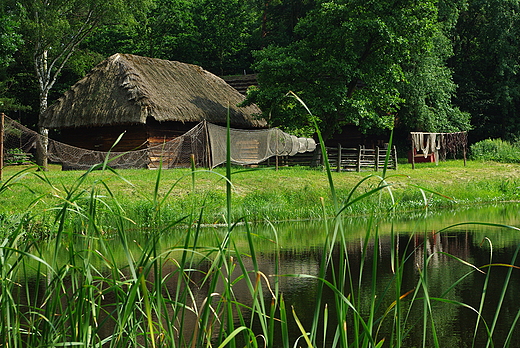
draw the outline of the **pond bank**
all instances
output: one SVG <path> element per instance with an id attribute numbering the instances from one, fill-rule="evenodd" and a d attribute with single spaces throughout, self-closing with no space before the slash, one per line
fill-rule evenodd
<path id="1" fill-rule="evenodd" d="M 72 189 L 87 202 L 90 195 L 95 194 L 99 201 L 117 201 L 128 216 L 140 227 L 159 222 L 168 223 L 185 217 L 191 221 L 202 219 L 203 224 L 220 224 L 225 222 L 226 200 L 225 169 L 219 167 L 214 171 L 198 170 L 193 177 L 189 169 L 181 169 L 157 171 L 144 170 L 96 171 L 83 176 L 84 172 L 74 171 L 61 172 L 58 167 L 46 173 L 36 172 L 32 168 L 21 174 L 22 167 L 7 167 L 4 171 L 4 181 L 9 187 L 0 193 L 3 203 L 0 209 L 0 214 L 5 217 L 14 216 L 30 211 L 32 215 L 43 216 L 51 208 L 64 202 Z M 484 204 L 520 200 L 520 165 L 469 161 L 465 167 L 462 161 L 455 160 L 433 164 L 419 164 L 413 171 L 410 164 L 400 164 L 397 171 L 391 170 L 387 171 L 385 182 L 381 179 L 382 172 L 355 172 L 331 173 L 339 203 L 342 205 L 384 184 L 386 188 L 354 204 L 345 211 L 349 215 L 363 215 L 386 212 L 394 206 L 398 212 L 407 212 L 423 208 L 436 209 L 465 205 Z M 334 209 L 326 173 L 322 170 L 299 167 L 291 168 L 247 170 L 235 167 L 232 177 L 233 187 L 232 214 L 234 220 L 261 221 L 265 220 L 276 221 L 316 219 L 333 215 Z"/>

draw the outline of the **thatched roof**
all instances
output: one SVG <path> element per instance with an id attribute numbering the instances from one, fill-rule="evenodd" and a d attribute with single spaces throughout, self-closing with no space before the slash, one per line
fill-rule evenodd
<path id="1" fill-rule="evenodd" d="M 62 128 L 146 123 L 147 117 L 152 117 L 157 121 L 199 122 L 203 120 L 213 123 L 225 123 L 229 105 L 231 124 L 235 127 L 262 127 L 266 124 L 264 120 L 257 119 L 257 115 L 261 113 L 260 109 L 254 105 L 243 107 L 236 106 L 245 99 L 242 95 L 223 80 L 198 66 L 177 62 L 125 54 L 115 54 L 95 67 L 88 75 L 73 86 L 55 103 L 46 110 L 42 124 L 46 128 Z"/>

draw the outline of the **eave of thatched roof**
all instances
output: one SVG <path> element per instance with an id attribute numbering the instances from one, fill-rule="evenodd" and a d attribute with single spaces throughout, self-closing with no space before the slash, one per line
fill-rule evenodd
<path id="1" fill-rule="evenodd" d="M 49 128 L 63 128 L 146 123 L 147 118 L 151 117 L 158 121 L 198 122 L 205 120 L 214 123 L 225 123 L 229 107 L 230 119 L 233 126 L 246 127 L 262 127 L 266 124 L 264 120 L 257 118 L 261 111 L 257 106 L 237 107 L 245 98 L 223 80 L 198 66 L 184 63 L 124 54 L 115 54 L 95 67 L 88 75 L 73 86 L 56 102 L 48 108 L 44 114 L 42 126 Z"/>

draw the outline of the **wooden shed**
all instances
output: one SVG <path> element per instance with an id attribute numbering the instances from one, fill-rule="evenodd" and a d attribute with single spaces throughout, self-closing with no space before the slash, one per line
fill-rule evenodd
<path id="1" fill-rule="evenodd" d="M 149 147 L 174 138 L 186 132 L 203 120 L 216 124 L 225 125 L 229 109 L 231 126 L 240 129 L 266 128 L 266 121 L 260 118 L 261 110 L 255 105 L 240 107 L 236 106 L 244 100 L 244 96 L 230 86 L 225 81 L 196 65 L 126 54 L 115 54 L 95 67 L 88 75 L 73 86 L 59 99 L 47 109 L 43 116 L 42 126 L 59 132 L 60 140 L 65 143 L 82 148 L 101 151 L 108 151 L 119 136 L 124 134 L 114 151 L 127 151 Z"/>

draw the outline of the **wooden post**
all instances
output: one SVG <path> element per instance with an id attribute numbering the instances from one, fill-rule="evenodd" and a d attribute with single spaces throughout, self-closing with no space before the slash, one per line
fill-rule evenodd
<path id="1" fill-rule="evenodd" d="M 357 167 L 356 170 L 358 172 L 360 172 L 361 166 L 362 149 L 362 148 L 361 144 L 358 149 Z"/>
<path id="2" fill-rule="evenodd" d="M 393 149 L 393 153 L 392 153 L 394 164 L 394 169 L 396 170 L 398 169 L 397 152 L 396 146 L 394 144 Z"/>
<path id="3" fill-rule="evenodd" d="M 379 162 L 380 150 L 379 146 L 376 146 L 375 155 L 375 171 L 377 172 L 379 168 Z"/>
<path id="4" fill-rule="evenodd" d="M 275 161 L 275 171 L 278 171 L 279 169 L 279 163 L 278 148 L 279 140 L 277 137 L 276 141 L 276 145 L 275 152 L 276 150 Z"/>
<path id="5" fill-rule="evenodd" d="M 413 134 L 412 137 L 412 142 L 411 157 L 412 169 L 415 169 L 415 144 Z"/>
<path id="6" fill-rule="evenodd" d="M 342 149 L 341 144 L 338 144 L 338 148 L 337 163 L 337 172 L 341 172 L 341 167 L 342 153 Z"/>
<path id="7" fill-rule="evenodd" d="M 463 147 L 463 152 L 464 166 L 466 166 L 466 144 L 464 144 Z"/>
<path id="8" fill-rule="evenodd" d="M 5 114 L 1 112 L 0 119 L 0 182 L 2 179 L 3 170 L 4 164 L 4 120 Z"/>
<path id="9" fill-rule="evenodd" d="M 321 150 L 321 145 L 319 144 L 317 144 L 316 150 L 316 162 L 315 162 L 317 167 L 325 165 L 325 161 L 323 159 L 323 154 Z M 327 148 L 325 148 L 325 151 L 327 151 Z"/>
<path id="10" fill-rule="evenodd" d="M 204 122 L 203 126 L 204 126 L 205 139 L 206 145 L 205 143 L 206 151 L 206 160 L 207 162 L 208 168 L 212 169 L 213 167 L 213 160 L 212 149 L 210 139 L 209 129 L 206 120 L 204 120 Z"/>
<path id="11" fill-rule="evenodd" d="M 310 162 L 311 167 L 318 167 L 321 163 L 320 164 L 321 150 L 320 152 L 321 147 L 318 143 L 316 146 L 316 149 L 312 152 L 311 163 Z"/>

